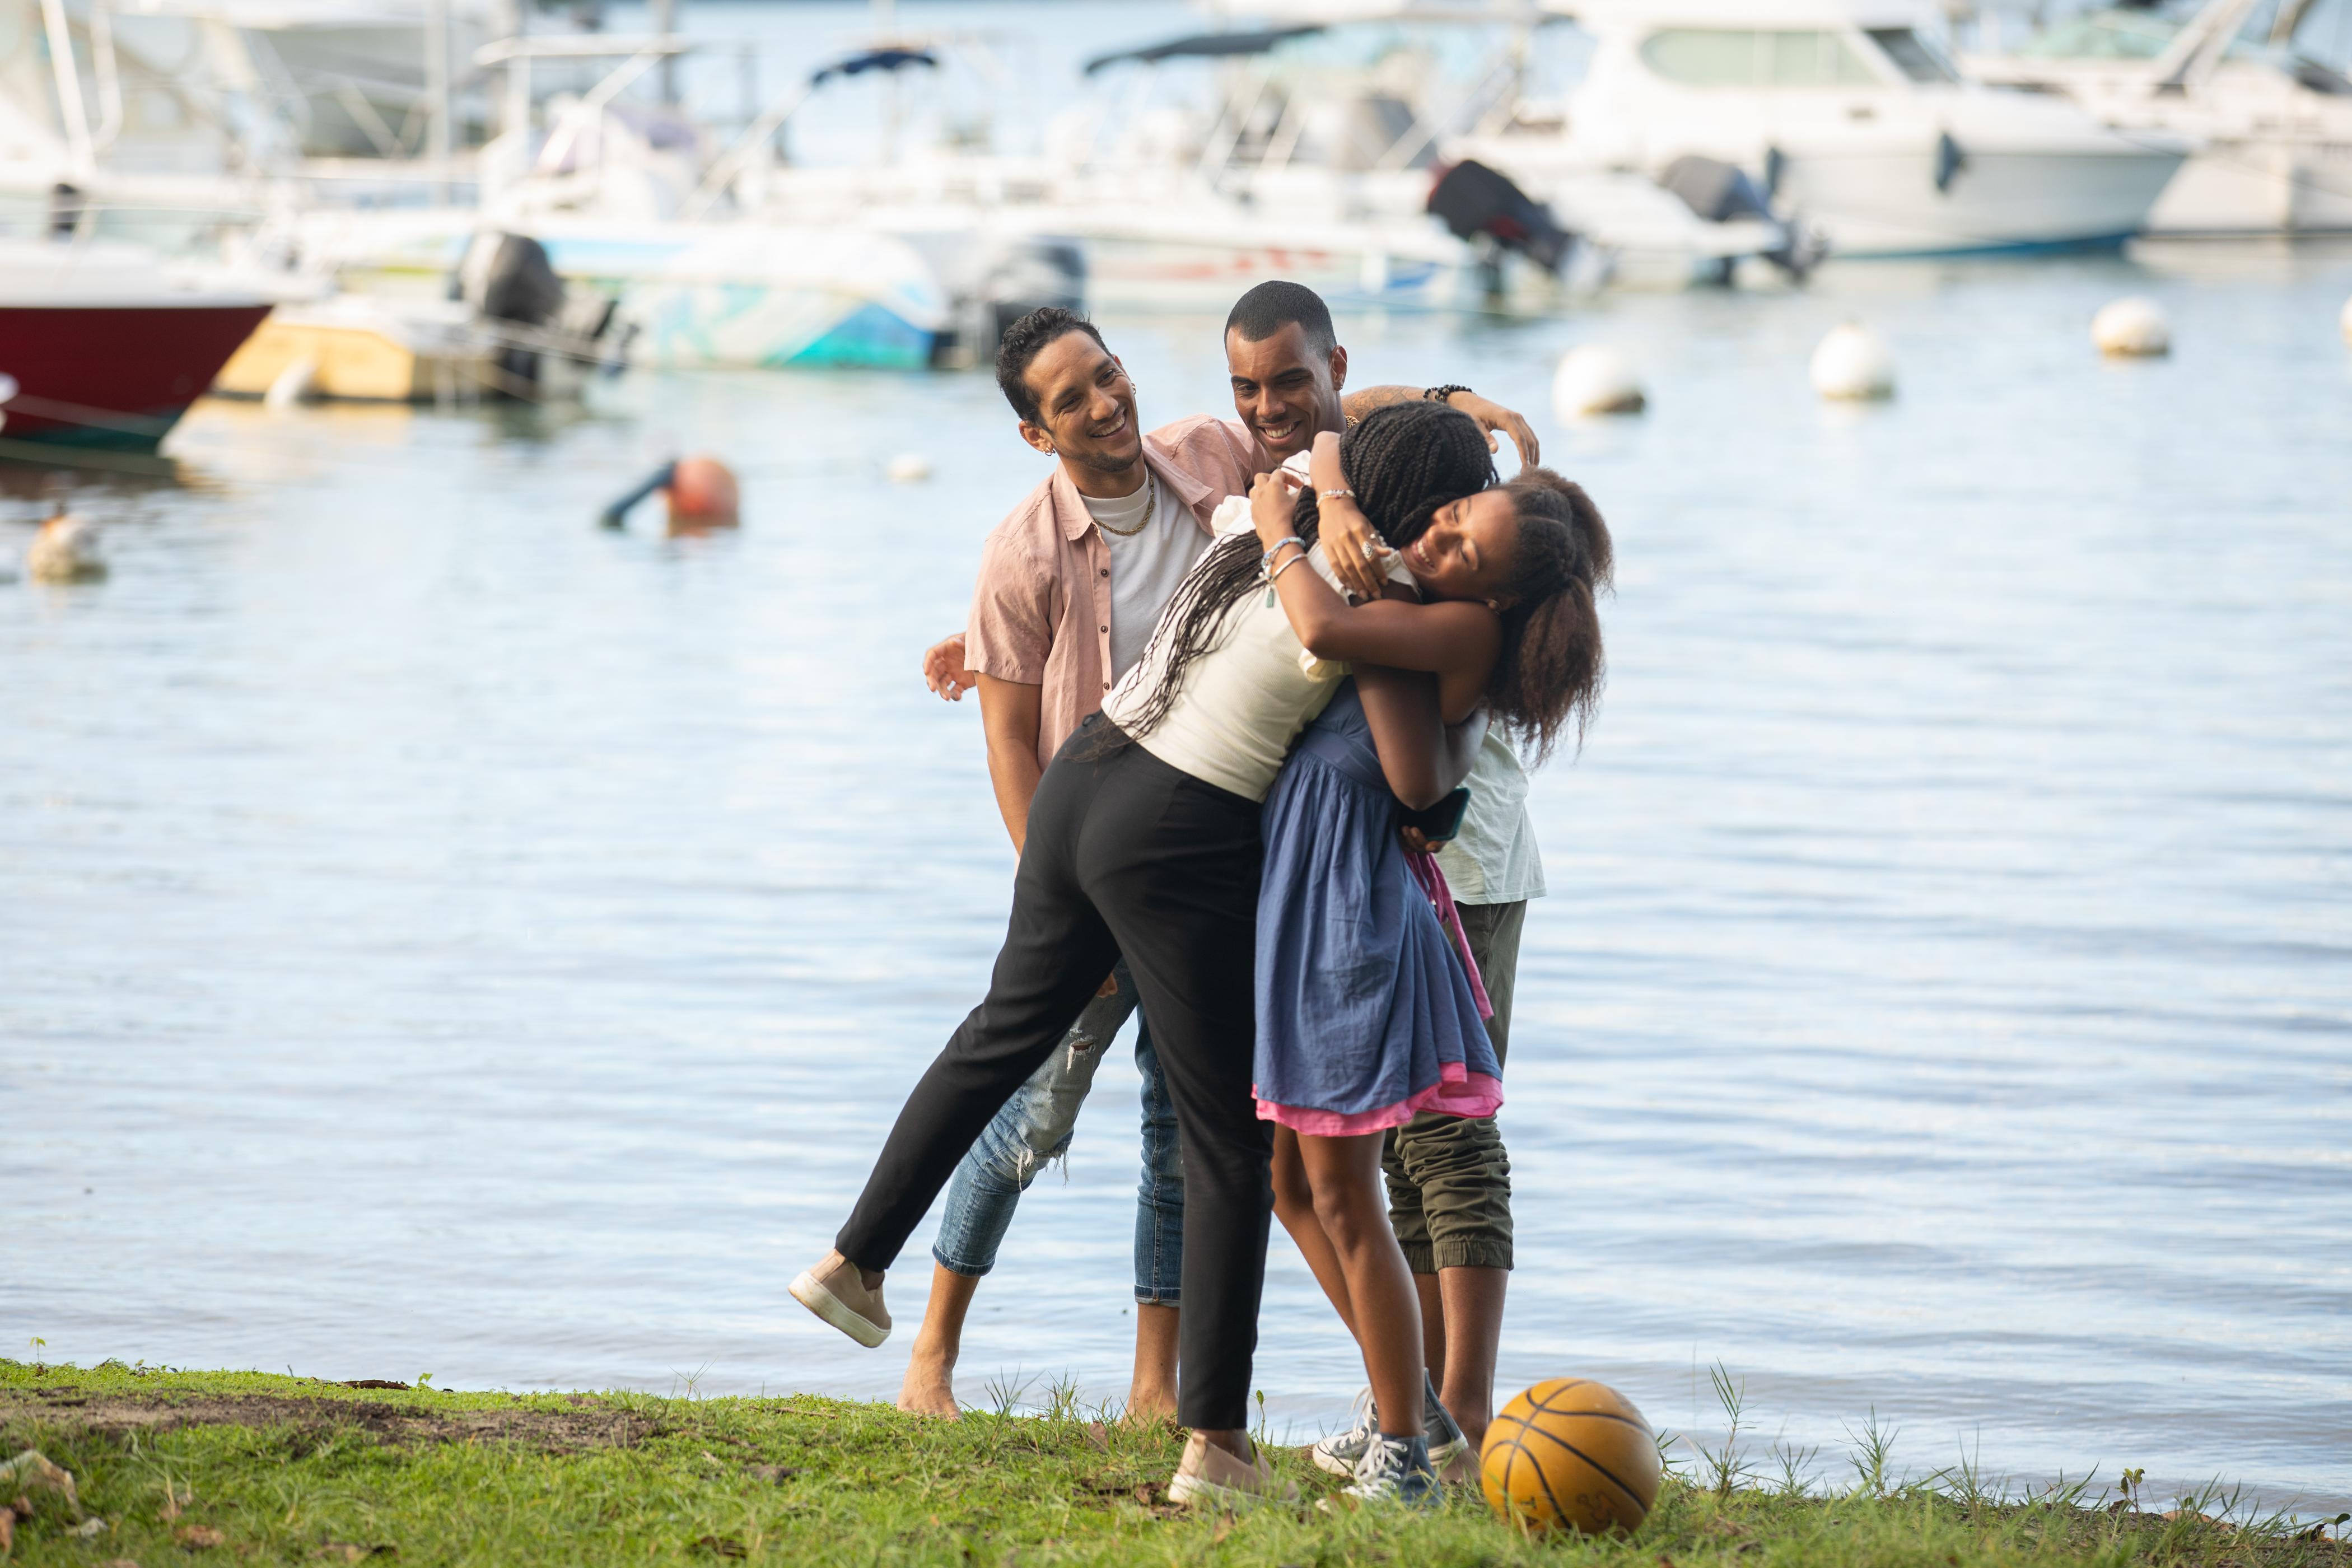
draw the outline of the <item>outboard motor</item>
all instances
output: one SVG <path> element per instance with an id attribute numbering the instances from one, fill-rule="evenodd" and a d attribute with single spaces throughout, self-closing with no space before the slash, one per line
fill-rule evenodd
<path id="1" fill-rule="evenodd" d="M 1794 279 L 1801 279 L 1820 260 L 1827 247 L 1821 239 L 1794 220 L 1784 220 L 1774 213 L 1766 195 L 1745 171 L 1728 162 L 1686 154 L 1671 162 L 1658 178 L 1658 184 L 1682 200 L 1701 219 L 1713 223 L 1755 219 L 1780 227 L 1783 243 L 1763 256 Z M 1729 263 L 1727 259 L 1725 282 L 1728 282 Z"/>
<path id="2" fill-rule="evenodd" d="M 555 327 L 566 310 L 565 286 L 553 268 L 543 245 L 525 236 L 486 233 L 478 236 L 460 267 L 457 281 L 460 294 L 483 318 L 543 331 Z M 505 387 L 522 385 L 535 388 L 541 380 L 541 356 L 538 348 L 510 342 L 499 350 L 495 360 Z"/>
<path id="3" fill-rule="evenodd" d="M 1687 154 L 1672 161 L 1659 177 L 1659 185 L 1681 199 L 1698 216 L 1709 222 L 1722 222 L 1738 218 L 1757 218 L 1778 222 L 1765 197 L 1744 170 L 1725 161 Z"/>
<path id="4" fill-rule="evenodd" d="M 957 312 L 957 329 L 951 340 L 943 336 L 933 351 L 935 363 L 948 363 L 968 352 L 977 362 L 992 361 L 1004 331 L 1018 319 L 1045 305 L 1084 310 L 1086 269 L 1082 250 L 1070 240 L 1038 237 L 1009 242 L 990 258 Z"/>
<path id="5" fill-rule="evenodd" d="M 1482 237 L 1503 248 L 1523 255 L 1557 277 L 1574 247 L 1577 237 L 1561 228 L 1547 205 L 1534 200 L 1503 174 L 1478 162 L 1466 160 L 1444 170 L 1433 186 L 1426 207 L 1459 238 L 1471 241 Z"/>

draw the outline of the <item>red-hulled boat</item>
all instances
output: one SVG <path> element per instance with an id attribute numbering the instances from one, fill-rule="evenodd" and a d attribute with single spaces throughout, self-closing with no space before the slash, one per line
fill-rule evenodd
<path id="1" fill-rule="evenodd" d="M 0 441 L 87 448 L 151 452 L 270 310 L 273 301 L 260 291 L 171 268 L 142 247 L 107 243 L 0 241 L 0 374 L 16 386 L 0 407 Z"/>

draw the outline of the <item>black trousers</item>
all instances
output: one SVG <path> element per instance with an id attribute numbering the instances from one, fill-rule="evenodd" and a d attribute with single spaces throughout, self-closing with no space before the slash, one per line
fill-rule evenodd
<path id="1" fill-rule="evenodd" d="M 1099 761 L 1088 756 L 1109 724 L 1097 714 L 1071 737 L 1044 774 L 1031 811 L 1008 929 L 986 998 L 961 1024 L 908 1097 L 836 1247 L 862 1268 L 887 1268 L 985 1124 L 1052 1051 L 1122 953 L 1135 979 L 1177 1113 L 1185 1185 L 1179 1420 L 1190 1428 L 1245 1428 L 1271 1205 L 1271 1124 L 1257 1121 L 1253 1092 L 1255 931 L 1262 857 L 1259 803 L 1195 779 L 1129 743 Z"/>

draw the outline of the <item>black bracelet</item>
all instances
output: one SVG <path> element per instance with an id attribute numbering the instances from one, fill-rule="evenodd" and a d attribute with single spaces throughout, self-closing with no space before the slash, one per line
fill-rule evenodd
<path id="1" fill-rule="evenodd" d="M 1423 394 L 1423 399 L 1445 403 L 1454 393 L 1471 393 L 1473 389 L 1465 385 L 1453 384 L 1426 388 Z"/>

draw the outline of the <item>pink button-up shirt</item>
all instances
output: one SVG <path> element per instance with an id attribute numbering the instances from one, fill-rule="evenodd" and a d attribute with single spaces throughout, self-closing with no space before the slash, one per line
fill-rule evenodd
<path id="1" fill-rule="evenodd" d="M 1112 686 L 1110 555 L 1079 494 L 1057 461 L 1052 473 L 990 533 L 984 544 L 979 579 L 966 630 L 966 668 L 1003 680 L 1042 686 L 1038 755 L 1043 767 L 1083 721 L 1098 710 Z M 1143 459 L 1207 532 L 1211 514 L 1223 496 L 1246 493 L 1253 476 L 1276 467 L 1270 455 L 1240 421 L 1201 416 L 1177 421 L 1144 437 Z"/>

